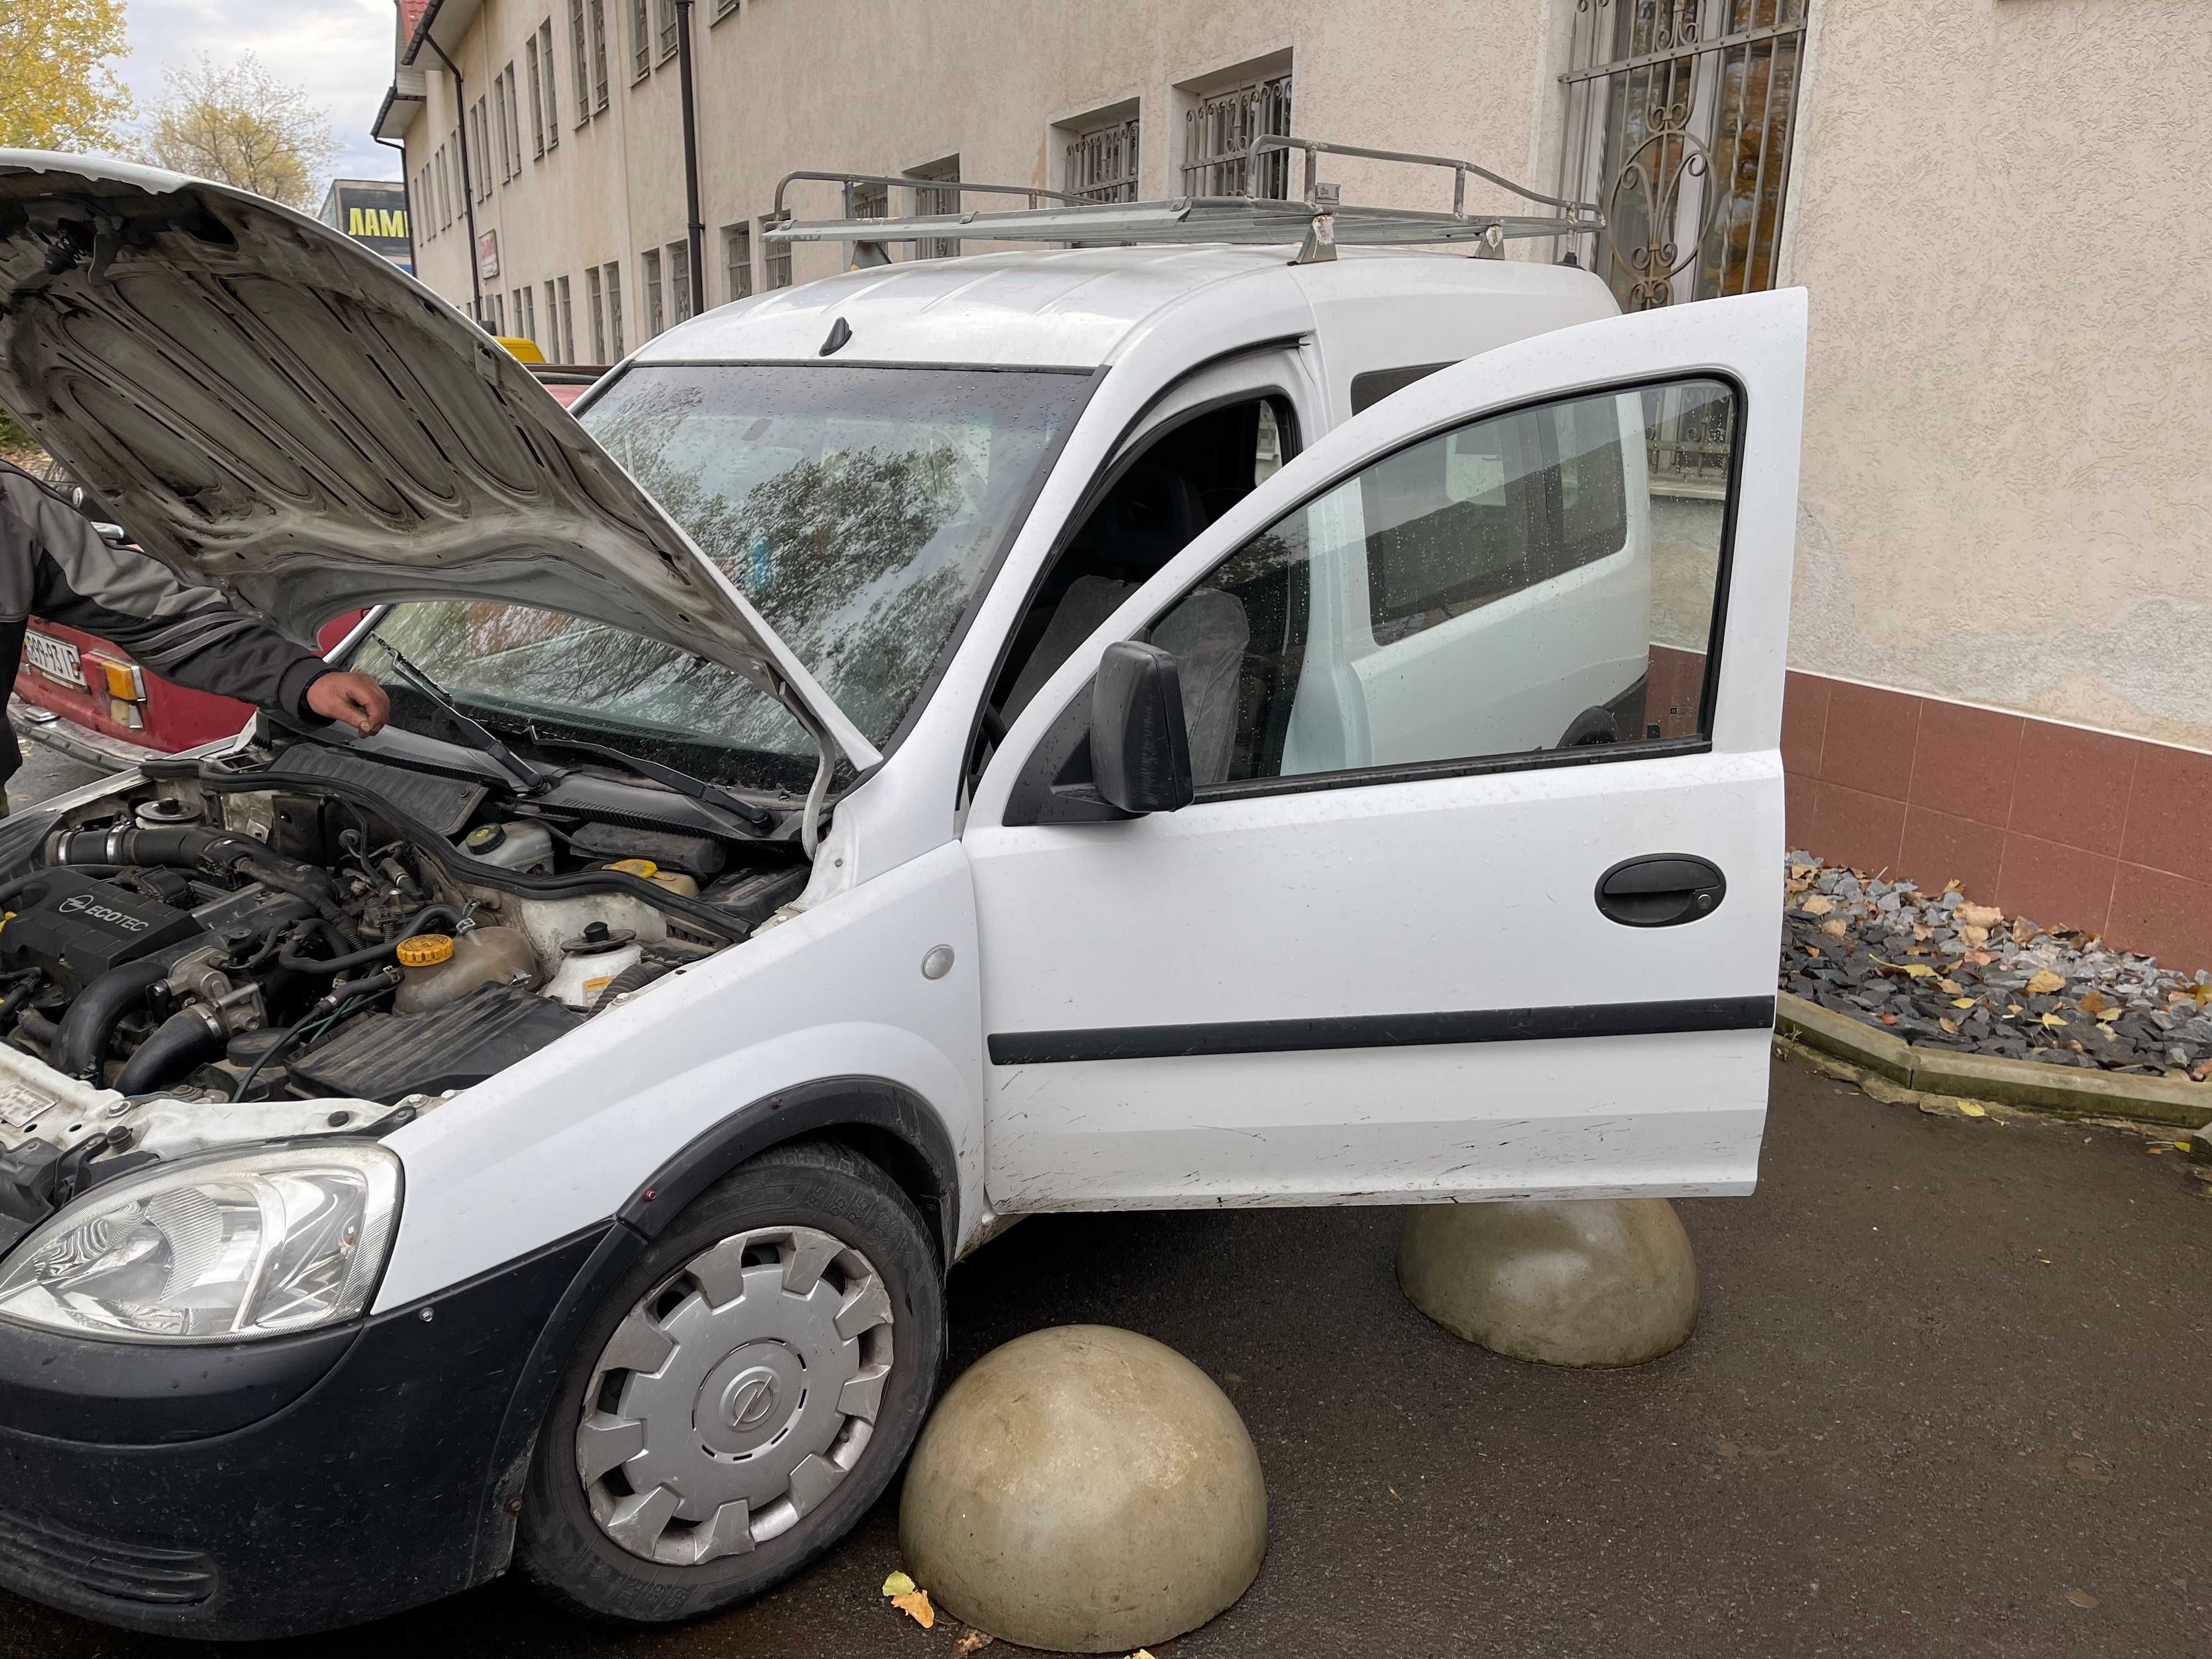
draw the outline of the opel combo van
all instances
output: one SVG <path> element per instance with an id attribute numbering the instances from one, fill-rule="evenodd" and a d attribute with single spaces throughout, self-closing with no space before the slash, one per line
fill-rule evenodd
<path id="1" fill-rule="evenodd" d="M 653 338 L 567 411 L 493 340 L 396 268 L 313 220 L 225 187 L 86 158 L 0 153 L 0 400 L 169 564 L 304 639 L 334 615 L 368 611 L 331 656 L 389 684 L 396 716 L 374 738 L 276 720 L 15 813 L 0 843 L 0 1583 L 50 1604 L 143 1630 L 232 1638 L 362 1621 L 518 1570 L 567 1603 L 613 1618 L 666 1621 L 755 1595 L 830 1547 L 885 1492 L 939 1386 L 947 1271 L 1012 1218 L 1051 1211 L 1748 1193 L 1763 1128 L 1784 837 L 1778 735 L 1806 320 L 1802 293 L 1775 292 L 1626 316 L 1586 270 L 1449 251 L 1191 245 L 1042 248 L 876 266 L 721 307 Z"/>

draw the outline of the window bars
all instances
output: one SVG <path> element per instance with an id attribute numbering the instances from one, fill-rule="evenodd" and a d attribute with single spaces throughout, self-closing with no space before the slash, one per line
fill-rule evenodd
<path id="1" fill-rule="evenodd" d="M 1610 283 L 1625 310 L 1767 289 L 1774 283 L 1805 38 L 1807 0 L 1577 0 L 1569 70 L 1561 76 L 1567 106 L 1562 184 L 1568 193 L 1595 199 L 1607 228 L 1577 242 L 1574 252 Z"/>
<path id="2" fill-rule="evenodd" d="M 1286 73 L 1200 97 L 1185 116 L 1184 160 L 1182 169 L 1185 194 L 1195 197 L 1241 195 L 1281 199 L 1289 194 L 1289 155 L 1280 152 L 1261 156 L 1257 174 L 1251 146 L 1261 137 L 1288 135 L 1291 130 L 1292 76 Z"/>
<path id="3" fill-rule="evenodd" d="M 1069 194 L 1078 200 L 1097 203 L 1132 203 L 1137 201 L 1139 118 L 1133 117 L 1078 135 L 1066 144 L 1063 183 Z"/>

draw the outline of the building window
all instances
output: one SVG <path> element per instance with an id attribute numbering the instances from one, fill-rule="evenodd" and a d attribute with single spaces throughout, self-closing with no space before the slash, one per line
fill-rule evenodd
<path id="1" fill-rule="evenodd" d="M 552 362 L 569 361 L 562 356 L 557 298 L 555 282 L 547 278 L 543 283 L 544 319 L 546 331 L 542 344 Z"/>
<path id="2" fill-rule="evenodd" d="M 634 81 L 641 80 L 649 73 L 651 65 L 649 29 L 647 0 L 631 0 L 630 13 Z"/>
<path id="3" fill-rule="evenodd" d="M 557 82 L 550 18 L 541 21 L 538 33 L 538 54 L 543 64 L 544 94 L 544 148 L 549 149 L 557 147 L 559 142 Z"/>
<path id="4" fill-rule="evenodd" d="M 471 118 L 474 163 L 470 165 L 467 151 L 463 154 L 465 176 L 473 174 L 478 200 L 489 199 L 492 186 L 489 136 L 492 125 L 489 118 L 489 94 L 478 98 L 471 112 Z"/>
<path id="5" fill-rule="evenodd" d="M 660 252 L 657 249 L 645 251 L 641 258 L 645 309 L 643 323 L 643 337 L 648 340 L 658 336 L 666 326 Z"/>
<path id="6" fill-rule="evenodd" d="M 737 14 L 739 9 L 738 0 L 714 0 L 712 22 L 719 22 L 725 18 Z"/>
<path id="7" fill-rule="evenodd" d="M 503 184 L 512 177 L 514 168 L 509 137 L 509 88 L 513 76 L 512 63 L 495 79 L 493 86 L 493 113 L 500 163 L 500 179 Z"/>
<path id="8" fill-rule="evenodd" d="M 1774 285 L 1807 23 L 1807 0 L 1666 0 L 1659 5 L 1605 5 L 1572 18 L 1569 70 L 1562 76 L 1567 121 L 1561 183 L 1568 194 L 1598 204 L 1607 228 L 1576 241 L 1575 253 L 1609 283 L 1625 311 L 1764 289 Z"/>
<path id="9" fill-rule="evenodd" d="M 605 364 L 609 362 L 601 274 L 599 267 L 588 267 L 585 274 L 586 297 L 592 354 L 591 360 L 593 363 Z"/>
<path id="10" fill-rule="evenodd" d="M 694 315 L 688 242 L 675 242 L 666 247 L 666 260 L 671 300 L 672 322 L 679 323 Z"/>
<path id="11" fill-rule="evenodd" d="M 489 331 L 495 336 L 506 335 L 504 298 L 502 295 L 495 292 L 489 295 L 487 302 L 489 311 Z"/>
<path id="12" fill-rule="evenodd" d="M 544 106 L 541 80 L 538 40 L 534 34 L 526 44 L 526 79 L 529 88 L 533 155 L 541 159 L 544 153 Z"/>
<path id="13" fill-rule="evenodd" d="M 752 292 L 751 243 L 750 225 L 744 223 L 724 226 L 722 234 L 726 283 L 726 302 L 749 297 Z"/>
<path id="14" fill-rule="evenodd" d="M 961 198 L 958 191 L 918 189 L 915 191 L 915 211 L 917 216 L 958 212 Z M 957 184 L 960 177 L 959 157 L 956 155 L 910 169 L 908 176 Z M 915 258 L 957 258 L 961 248 L 958 240 L 951 239 L 922 239 L 915 244 Z"/>
<path id="15" fill-rule="evenodd" d="M 609 59 L 605 10 L 605 0 L 586 0 L 591 31 L 592 105 L 596 112 L 605 112 L 609 104 Z"/>
<path id="16" fill-rule="evenodd" d="M 763 234 L 763 288 L 768 291 L 793 286 L 793 258 L 791 243 L 768 240 Z M 764 216 L 757 222 L 764 234 L 773 222 L 770 218 Z"/>
<path id="17" fill-rule="evenodd" d="M 1184 161 L 1181 170 L 1186 196 L 1251 196 L 1281 199 L 1289 196 L 1289 152 L 1273 152 L 1261 158 L 1258 179 L 1249 179 L 1249 147 L 1259 136 L 1287 134 L 1291 131 L 1292 76 L 1286 65 L 1280 72 L 1238 79 L 1235 84 L 1199 92 L 1185 118 Z"/>
<path id="18" fill-rule="evenodd" d="M 678 18 L 674 0 L 656 0 L 659 53 L 659 58 L 664 61 L 676 53 L 678 48 Z"/>
<path id="19" fill-rule="evenodd" d="M 620 267 L 618 263 L 610 262 L 605 267 L 607 308 L 611 356 L 607 361 L 611 362 L 619 361 L 625 354 Z"/>
<path id="20" fill-rule="evenodd" d="M 1138 201 L 1139 119 L 1133 112 L 1125 117 L 1096 124 L 1071 124 L 1065 131 L 1071 134 L 1065 143 L 1061 190 L 1085 200 L 1100 204 Z"/>
<path id="21" fill-rule="evenodd" d="M 572 82 L 576 99 L 576 124 L 580 128 L 590 120 L 591 106 L 588 91 L 592 81 L 586 15 L 586 0 L 568 0 L 568 15 L 572 61 Z"/>
<path id="22" fill-rule="evenodd" d="M 578 362 L 571 299 L 570 278 L 565 274 L 557 280 L 557 326 L 564 362 Z"/>
<path id="23" fill-rule="evenodd" d="M 508 159 L 509 167 L 507 178 L 520 177 L 521 172 L 522 147 L 520 121 L 520 107 L 515 65 L 511 60 L 503 70 L 501 80 L 505 91 L 504 130 L 502 136 L 503 152 Z"/>

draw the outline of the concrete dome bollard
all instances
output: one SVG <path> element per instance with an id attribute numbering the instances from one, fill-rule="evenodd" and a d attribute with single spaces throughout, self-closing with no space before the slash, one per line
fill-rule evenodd
<path id="1" fill-rule="evenodd" d="M 1151 1339 L 1113 1327 L 1072 1326 L 1035 1332 L 997 1348 L 966 1371 L 943 1397 L 921 1436 L 905 1477 L 899 1527 L 906 1570 L 939 1604 L 969 1625 L 1013 1644 L 1073 1653 L 1126 1652 L 1194 1630 L 1234 1603 L 1256 1577 L 1266 1548 L 1266 1494 L 1258 1455 L 1237 1412 L 1218 1387 L 1188 1360 Z"/>
<path id="2" fill-rule="evenodd" d="M 1632 1365 L 1658 1358 L 1685 1343 L 1695 1328 L 1698 1309 L 1696 1270 L 1689 1241 L 1670 1203 L 1657 1198 L 1442 1205 L 1417 1208 L 1409 1214 L 1400 1237 L 1397 1267 L 1400 1286 L 1416 1308 L 1445 1329 L 1507 1357 L 1582 1368 Z"/>

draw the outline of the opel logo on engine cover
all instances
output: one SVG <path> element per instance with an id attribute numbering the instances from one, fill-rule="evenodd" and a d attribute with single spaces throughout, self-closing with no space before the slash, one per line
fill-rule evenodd
<path id="1" fill-rule="evenodd" d="M 57 907 L 58 913 L 67 914 L 82 910 L 91 903 L 91 895 L 80 893 L 70 896 L 61 901 Z"/>

